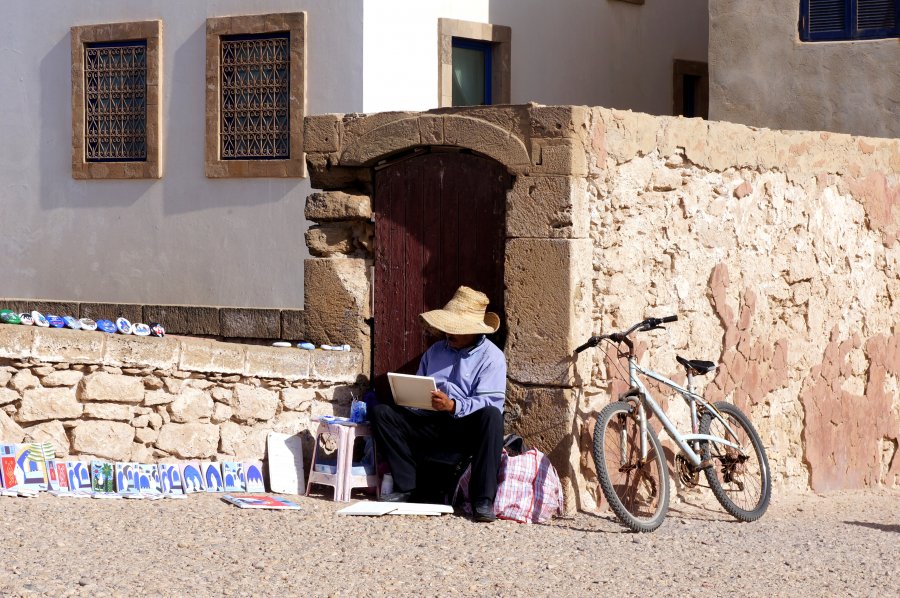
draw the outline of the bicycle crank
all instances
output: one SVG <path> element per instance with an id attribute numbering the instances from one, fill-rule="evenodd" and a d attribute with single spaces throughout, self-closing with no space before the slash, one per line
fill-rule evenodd
<path id="1" fill-rule="evenodd" d="M 675 458 L 676 469 L 680 481 L 685 487 L 692 488 L 696 487 L 699 483 L 699 470 L 696 470 L 684 456 L 678 453 Z"/>

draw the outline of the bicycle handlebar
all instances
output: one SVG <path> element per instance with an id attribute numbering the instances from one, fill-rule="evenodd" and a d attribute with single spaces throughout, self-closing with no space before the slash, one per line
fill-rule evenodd
<path id="1" fill-rule="evenodd" d="M 575 349 L 575 353 L 577 354 L 589 348 L 596 347 L 602 340 L 607 339 L 617 343 L 625 342 L 629 344 L 628 337 L 634 330 L 647 331 L 662 328 L 661 324 L 674 322 L 678 320 L 678 315 L 672 315 L 659 318 L 652 317 L 641 321 L 634 325 L 624 332 L 616 332 L 604 335 L 594 336 L 590 337 L 585 343 Z"/>

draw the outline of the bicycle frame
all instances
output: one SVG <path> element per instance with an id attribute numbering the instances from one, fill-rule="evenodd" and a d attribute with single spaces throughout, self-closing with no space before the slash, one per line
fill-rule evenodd
<path id="1" fill-rule="evenodd" d="M 705 440 L 733 448 L 743 454 L 742 447 L 723 438 L 699 433 L 699 424 L 697 404 L 708 411 L 721 422 L 733 437 L 737 436 L 733 430 L 715 408 L 701 397 L 693 392 L 693 377 L 688 373 L 687 389 L 651 370 L 641 367 L 633 356 L 629 356 L 629 376 L 631 388 L 625 395 L 639 394 L 641 399 L 637 402 L 641 432 L 640 445 L 642 460 L 647 458 L 648 447 L 647 434 L 650 433 L 647 421 L 646 407 L 648 407 L 659 420 L 669 436 L 678 446 L 694 467 L 700 467 L 702 462 L 701 458 L 689 443 L 701 440 Z M 675 390 L 689 405 L 691 413 L 692 434 L 681 435 L 653 398 L 649 391 L 639 378 L 639 373 Z"/>

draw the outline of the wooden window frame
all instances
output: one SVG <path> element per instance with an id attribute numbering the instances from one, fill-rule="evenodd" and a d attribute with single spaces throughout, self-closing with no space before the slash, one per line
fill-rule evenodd
<path id="1" fill-rule="evenodd" d="M 492 66 L 492 77 L 490 93 L 493 104 L 509 104 L 511 96 L 510 88 L 511 74 L 511 27 L 443 18 L 438 18 L 439 60 L 438 107 L 452 107 L 452 50 L 454 38 L 470 40 L 490 43 L 492 48 L 491 60 Z"/>
<path id="2" fill-rule="evenodd" d="M 162 148 L 161 106 L 160 102 L 162 86 L 161 76 L 163 24 L 160 20 L 76 26 L 71 28 L 72 96 L 72 176 L 76 179 L 160 179 L 163 173 Z M 145 39 L 147 48 L 146 103 L 146 160 L 87 162 L 85 155 L 85 119 L 84 44 L 124 42 Z"/>
<path id="3" fill-rule="evenodd" d="M 307 107 L 306 73 L 307 65 L 306 32 L 307 12 L 266 14 L 208 18 L 206 24 L 206 118 L 205 173 L 208 178 L 251 178 L 256 177 L 287 178 L 307 176 L 303 143 L 303 121 Z M 286 159 L 272 159 L 224 160 L 220 158 L 221 89 L 220 84 L 220 40 L 221 36 L 265 34 L 288 31 L 290 38 L 290 157 Z"/>
<path id="4" fill-rule="evenodd" d="M 879 28 L 859 29 L 856 24 L 860 0 L 844 0 L 845 8 L 845 21 L 841 30 L 834 31 L 816 32 L 810 31 L 810 4 L 811 0 L 800 0 L 799 34 L 801 42 L 808 42 L 870 40 L 900 38 L 900 0 L 893 0 L 894 10 L 894 28 Z"/>
<path id="5" fill-rule="evenodd" d="M 698 113 L 694 117 L 708 119 L 709 111 L 709 86 L 708 63 L 704 62 L 675 59 L 673 65 L 673 115 L 679 116 L 684 114 L 683 100 L 684 96 L 683 81 L 685 75 L 695 76 L 700 78 L 701 83 L 700 88 L 701 92 L 697 99 Z"/>

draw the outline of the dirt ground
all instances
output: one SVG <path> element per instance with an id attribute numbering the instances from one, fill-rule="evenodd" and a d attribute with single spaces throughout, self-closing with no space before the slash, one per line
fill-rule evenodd
<path id="1" fill-rule="evenodd" d="M 343 506 L 324 497 L 288 497 L 303 505 L 300 511 L 243 511 L 221 501 L 218 495 L 193 495 L 184 500 L 146 501 L 55 498 L 45 494 L 33 499 L 0 497 L 0 510 L 4 523 L 0 536 L 0 596 L 40 595 L 69 596 L 260 596 L 283 595 L 338 596 L 510 596 L 657 595 L 674 592 L 708 596 L 896 596 L 900 578 L 900 491 L 879 491 L 781 495 L 776 492 L 768 512 L 756 524 L 737 523 L 713 502 L 697 497 L 674 501 L 665 524 L 653 534 L 631 534 L 610 515 L 580 514 L 544 525 L 524 525 L 503 521 L 479 525 L 462 516 L 424 517 L 388 516 L 377 518 L 339 516 L 334 513 Z"/>

